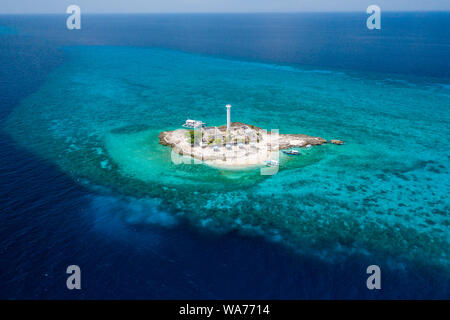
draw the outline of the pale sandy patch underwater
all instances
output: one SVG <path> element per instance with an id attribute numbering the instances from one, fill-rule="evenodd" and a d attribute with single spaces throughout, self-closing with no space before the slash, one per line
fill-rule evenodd
<path id="1" fill-rule="evenodd" d="M 227 60 L 166 50 L 122 47 L 80 47 L 68 49 L 70 60 L 50 76 L 46 83 L 12 112 L 7 122 L 7 130 L 20 145 L 59 165 L 61 169 L 75 179 L 85 179 L 131 197 L 162 199 L 158 203 L 165 211 L 183 215 L 196 225 L 219 230 L 236 229 L 253 234 L 263 234 L 300 250 L 341 255 L 350 247 L 377 253 L 389 258 L 445 267 L 448 271 L 449 253 L 449 122 L 450 89 L 431 79 L 410 79 L 370 74 L 339 72 Z M 278 128 L 283 133 L 296 132 L 347 141 L 344 146 L 328 145 L 314 148 L 298 158 L 283 156 L 281 171 L 272 177 L 262 177 L 257 170 L 238 172 L 219 170 L 202 165 L 174 165 L 170 160 L 170 148 L 158 145 L 158 132 L 176 128 L 188 117 L 198 118 L 210 124 L 222 125 L 225 121 L 225 103 L 233 103 L 232 120 L 256 124 L 267 129 Z"/>

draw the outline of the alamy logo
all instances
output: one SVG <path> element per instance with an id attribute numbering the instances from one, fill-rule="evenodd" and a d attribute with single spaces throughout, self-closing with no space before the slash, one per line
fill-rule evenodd
<path id="1" fill-rule="evenodd" d="M 71 275 L 67 278 L 66 285 L 69 290 L 71 290 L 75 289 L 80 290 L 81 288 L 81 270 L 79 266 L 77 265 L 71 265 L 67 267 L 66 273 Z"/>
<path id="2" fill-rule="evenodd" d="M 369 265 L 366 270 L 367 274 L 371 274 L 368 278 L 366 282 L 366 285 L 369 290 L 377 289 L 377 290 L 381 289 L 381 271 L 379 266 L 377 265 Z"/>
<path id="3" fill-rule="evenodd" d="M 367 14 L 371 14 L 368 18 L 366 22 L 367 28 L 370 30 L 377 29 L 377 30 L 381 29 L 381 10 L 379 6 L 375 5 L 371 5 L 366 9 Z"/>
<path id="4" fill-rule="evenodd" d="M 75 5 L 71 5 L 67 8 L 66 13 L 68 14 L 72 14 L 67 18 L 66 23 L 66 25 L 69 30 L 77 29 L 81 29 L 81 10 L 79 6 Z"/>

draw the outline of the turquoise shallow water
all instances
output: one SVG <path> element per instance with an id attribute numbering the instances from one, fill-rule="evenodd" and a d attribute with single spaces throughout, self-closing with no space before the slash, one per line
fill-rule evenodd
<path id="1" fill-rule="evenodd" d="M 78 47 L 67 49 L 69 61 L 54 72 L 42 86 L 13 110 L 6 124 L 6 130 L 20 145 L 56 164 L 77 181 L 106 188 L 141 203 L 147 200 L 166 214 L 185 218 L 198 227 L 218 231 L 235 230 L 281 242 L 297 250 L 310 252 L 329 260 L 354 250 L 373 253 L 398 262 L 409 261 L 449 268 L 449 166 L 449 125 L 450 85 L 441 80 L 286 66 L 229 60 L 168 50 L 126 47 Z M 326 145 L 303 151 L 301 157 L 281 156 L 280 173 L 269 177 L 260 175 L 258 170 L 232 172 L 210 168 L 204 165 L 174 165 L 170 159 L 170 149 L 158 144 L 158 132 L 178 128 L 188 116 L 215 125 L 223 125 L 226 119 L 224 106 L 232 103 L 232 120 L 254 124 L 267 129 L 279 129 L 281 133 L 301 133 L 346 141 L 344 146 Z M 142 210 L 136 210 L 136 215 L 127 218 L 130 223 L 147 221 Z"/>

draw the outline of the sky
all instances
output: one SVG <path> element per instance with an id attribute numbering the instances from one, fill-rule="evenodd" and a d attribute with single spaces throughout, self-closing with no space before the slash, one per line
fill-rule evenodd
<path id="1" fill-rule="evenodd" d="M 221 12 L 277 12 L 344 11 L 364 11 L 369 5 L 374 4 L 379 5 L 382 11 L 450 11 L 450 0 L 445 0 L 0 0 L 0 13 L 65 13 L 67 7 L 72 4 L 78 5 L 83 13 L 146 13 Z"/>

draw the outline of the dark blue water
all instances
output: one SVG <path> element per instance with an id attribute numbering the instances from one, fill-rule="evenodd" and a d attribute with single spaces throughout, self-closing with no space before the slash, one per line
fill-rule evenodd
<path id="1" fill-rule="evenodd" d="M 81 186 L 52 165 L 17 146 L 6 134 L 1 134 L 0 145 L 0 298 L 304 298 L 449 298 L 448 277 L 439 270 L 409 265 L 404 268 L 393 268 L 385 264 L 380 265 L 383 271 L 382 292 L 367 291 L 365 268 L 378 259 L 355 254 L 333 264 L 307 256 L 293 254 L 287 249 L 259 238 L 244 237 L 237 234 L 213 235 L 193 230 L 185 222 L 169 228 L 159 225 L 130 225 L 122 222 L 117 207 L 109 205 L 111 200 Z M 403 73 L 419 77 L 434 77 L 446 85 L 450 80 L 450 13 L 435 13 L 383 14 L 382 31 L 369 31 L 365 26 L 366 14 L 191 15 L 83 16 L 83 29 L 79 32 L 65 30 L 65 16 L 0 16 L 0 25 L 9 27 L 0 29 L 0 114 L 2 121 L 21 100 L 36 90 L 51 72 L 66 61 L 63 47 L 75 45 L 109 45 L 161 47 L 231 58 L 341 69 L 373 71 L 380 73 Z M 82 268 L 82 291 L 72 292 L 67 290 L 65 268 L 72 263 Z"/>

